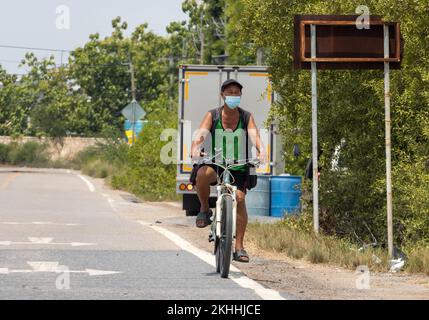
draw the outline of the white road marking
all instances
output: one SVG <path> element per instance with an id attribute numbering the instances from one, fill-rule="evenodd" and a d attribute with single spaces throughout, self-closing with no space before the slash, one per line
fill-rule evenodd
<path id="1" fill-rule="evenodd" d="M 88 179 L 83 176 L 78 174 L 78 175 L 87 185 L 90 191 L 90 192 L 94 192 L 95 191 L 95 187 L 94 186 Z"/>
<path id="2" fill-rule="evenodd" d="M 48 244 L 52 242 L 54 238 L 44 238 L 28 237 L 28 239 L 31 243 L 40 244 Z"/>
<path id="3" fill-rule="evenodd" d="M 36 221 L 32 222 L 0 222 L 1 225 L 46 225 L 65 226 L 79 226 L 79 224 L 71 223 L 56 223 L 47 221 L 43 222 L 39 221 Z"/>
<path id="4" fill-rule="evenodd" d="M 23 273 L 38 273 L 42 272 L 49 273 L 85 273 L 91 276 L 103 276 L 108 275 L 119 274 L 123 272 L 91 269 L 86 269 L 82 271 L 78 271 L 68 270 L 66 271 L 59 266 L 59 262 L 54 262 L 46 261 L 42 262 L 34 261 L 30 261 L 26 263 L 33 269 L 29 270 L 22 269 L 16 270 L 5 268 L 0 268 L 0 274 Z"/>
<path id="5" fill-rule="evenodd" d="M 152 224 L 144 221 L 139 221 L 139 223 L 145 226 L 149 227 L 165 236 L 165 237 L 169 239 L 182 249 L 196 256 L 202 260 L 215 268 L 216 266 L 214 255 L 210 254 L 210 253 L 196 247 L 176 234 L 166 229 Z M 232 271 L 229 278 L 243 288 L 251 289 L 264 300 L 287 300 L 281 296 L 279 292 L 264 287 L 255 281 L 247 277 L 237 268 L 232 265 L 231 264 L 230 271 Z"/>
<path id="6" fill-rule="evenodd" d="M 48 225 L 67 226 L 78 226 L 78 224 L 72 224 L 70 223 L 68 224 L 48 222 L 10 222 L 0 222 L 0 224 L 5 225 Z"/>
<path id="7" fill-rule="evenodd" d="M 116 201 L 110 197 L 111 196 L 105 193 L 102 193 L 102 197 L 103 195 L 107 200 L 109 204 L 113 211 L 114 209 L 115 213 L 117 211 L 115 205 L 115 203 Z"/>
<path id="8" fill-rule="evenodd" d="M 28 237 L 29 242 L 22 242 L 4 241 L 0 241 L 0 246 L 21 245 L 69 245 L 73 247 L 88 246 L 93 246 L 97 244 L 93 243 L 83 243 L 79 242 L 63 243 L 56 243 L 52 242 L 54 238 L 44 238 Z"/>
<path id="9" fill-rule="evenodd" d="M 54 272 L 58 269 L 59 263 L 60 262 L 36 262 L 30 261 L 26 263 L 36 272 Z"/>
<path id="10" fill-rule="evenodd" d="M 118 274 L 123 272 L 113 271 L 108 271 L 92 269 L 86 269 L 85 272 L 89 274 L 91 276 L 107 275 Z M 71 271 L 69 272 L 74 272 L 72 271 Z"/>

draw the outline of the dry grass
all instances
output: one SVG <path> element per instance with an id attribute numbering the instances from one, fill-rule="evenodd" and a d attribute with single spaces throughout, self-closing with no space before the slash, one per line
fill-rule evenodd
<path id="1" fill-rule="evenodd" d="M 409 250 L 407 262 L 405 266 L 405 270 L 411 273 L 424 273 L 429 276 L 429 248 L 425 247 L 420 247 L 410 250 Z"/>
<path id="2" fill-rule="evenodd" d="M 85 164 L 84 165 L 81 170 L 84 174 L 97 178 L 106 178 L 112 175 L 115 171 L 115 167 L 106 161 L 99 159 L 94 159 Z"/>
<path id="3" fill-rule="evenodd" d="M 246 235 L 247 239 L 259 248 L 274 252 L 281 252 L 294 259 L 303 259 L 313 263 L 324 263 L 338 265 L 350 269 L 356 269 L 357 266 L 364 265 L 374 271 L 387 271 L 388 261 L 387 253 L 383 250 L 379 249 L 370 249 L 360 252 L 357 247 L 345 241 L 336 238 L 319 235 L 319 237 L 309 232 L 295 230 L 280 222 L 276 224 L 265 224 L 255 223 L 249 224 Z M 429 258 L 429 254 L 425 257 Z"/>

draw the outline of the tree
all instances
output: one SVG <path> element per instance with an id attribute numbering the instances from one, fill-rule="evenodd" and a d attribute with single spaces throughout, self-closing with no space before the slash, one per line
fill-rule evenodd
<path id="1" fill-rule="evenodd" d="M 139 25 L 129 38 L 125 38 L 123 33 L 127 28 L 127 24 L 118 17 L 112 23 L 114 30 L 111 36 L 101 39 L 98 34 L 90 35 L 90 41 L 82 48 L 78 48 L 73 52 L 70 67 L 71 77 L 80 88 L 80 91 L 89 97 L 92 109 L 89 115 L 90 128 L 92 132 L 100 132 L 104 126 L 122 127 L 124 119 L 119 112 L 132 100 L 130 73 L 130 63 L 132 62 L 134 67 L 137 91 L 137 100 L 144 104 L 155 99 L 168 88 L 168 63 L 162 59 L 166 55 L 168 46 L 166 39 L 146 31 L 147 24 Z"/>
<path id="2" fill-rule="evenodd" d="M 348 236 L 353 239 L 372 240 L 372 232 L 382 244 L 386 238 L 385 213 L 385 173 L 383 71 L 331 71 L 320 71 L 318 75 L 319 127 L 319 142 L 324 152 L 321 158 L 321 180 L 320 191 L 322 207 L 321 226 L 325 232 Z M 394 220 L 396 241 L 404 243 L 411 230 L 427 230 L 417 234 L 428 239 L 429 228 L 421 217 L 429 214 L 429 187 L 420 185 L 427 181 L 428 171 L 423 164 L 427 160 L 429 152 L 428 72 L 429 60 L 429 25 L 426 20 L 429 8 L 428 0 L 418 1 L 410 0 L 400 1 L 389 0 L 385 1 L 366 1 L 371 13 L 380 15 L 388 21 L 400 21 L 405 44 L 405 53 L 401 70 L 392 71 L 391 79 L 392 101 L 392 123 L 394 186 Z M 274 87 L 282 98 L 272 110 L 271 117 L 281 118 L 280 128 L 285 140 L 286 171 L 302 175 L 304 166 L 311 152 L 311 117 L 310 76 L 309 71 L 296 71 L 293 67 L 293 18 L 295 14 L 354 14 L 359 1 L 349 0 L 345 1 L 243 0 L 245 7 L 241 19 L 244 33 L 239 35 L 243 44 L 251 39 L 255 46 L 269 49 L 269 60 Z M 340 152 L 340 160 L 348 170 L 336 171 L 330 170 L 333 152 L 343 138 L 347 142 Z M 419 201 L 426 199 L 425 203 L 416 209 L 413 199 L 409 197 L 411 189 L 420 190 Z M 293 156 L 293 146 L 296 142 L 301 145 L 302 156 L 296 160 Z M 420 176 L 413 179 L 406 169 Z M 425 210 L 418 216 L 416 210 Z"/>
<path id="3" fill-rule="evenodd" d="M 24 133 L 41 135 L 56 138 L 61 138 L 72 132 L 76 134 L 88 134 L 88 125 L 85 115 L 88 113 L 89 107 L 86 97 L 77 91 L 68 75 L 68 71 L 65 67 L 57 68 L 53 57 L 40 61 L 32 54 L 27 54 L 22 64 L 27 65 L 30 69 L 29 73 L 21 78 L 21 82 L 19 87 L 26 88 L 31 91 L 32 100 L 28 104 L 26 112 L 28 119 L 27 124 L 28 126 Z"/>
<path id="4" fill-rule="evenodd" d="M 236 41 L 238 32 L 240 32 L 241 25 L 239 17 L 243 7 L 242 0 L 184 0 L 182 7 L 184 12 L 189 15 L 189 20 L 180 25 L 183 42 L 186 49 L 186 57 L 189 63 L 212 64 L 222 64 L 226 63 L 241 64 L 245 64 L 254 63 L 254 55 L 250 49 L 252 45 L 246 42 L 244 46 Z M 172 24 L 177 30 L 178 23 Z"/>
<path id="5" fill-rule="evenodd" d="M 22 132 L 26 128 L 25 107 L 21 105 L 18 100 L 24 98 L 23 90 L 19 94 L 17 85 L 18 81 L 17 76 L 8 74 L 3 68 L 0 68 L 0 80 L 1 84 L 0 93 L 0 135 L 16 135 Z"/>

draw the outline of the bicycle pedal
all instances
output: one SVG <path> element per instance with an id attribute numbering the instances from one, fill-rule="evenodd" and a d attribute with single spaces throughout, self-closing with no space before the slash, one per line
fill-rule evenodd
<path id="1" fill-rule="evenodd" d="M 208 239 L 209 242 L 214 242 L 215 238 L 212 232 L 210 232 Z"/>

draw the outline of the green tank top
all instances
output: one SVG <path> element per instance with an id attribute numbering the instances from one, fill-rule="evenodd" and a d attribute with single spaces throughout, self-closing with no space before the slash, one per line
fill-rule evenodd
<path id="1" fill-rule="evenodd" d="M 220 147 L 216 144 L 221 144 L 223 152 L 223 157 L 236 160 L 244 160 L 246 157 L 246 136 L 245 129 L 243 125 L 241 117 L 240 117 L 238 122 L 237 127 L 233 132 L 226 131 L 223 127 L 221 117 L 215 122 L 215 133 L 212 137 L 212 154 L 216 155 L 215 149 Z M 229 170 L 234 171 L 245 172 L 247 169 L 245 163 L 244 165 L 237 165 Z"/>

